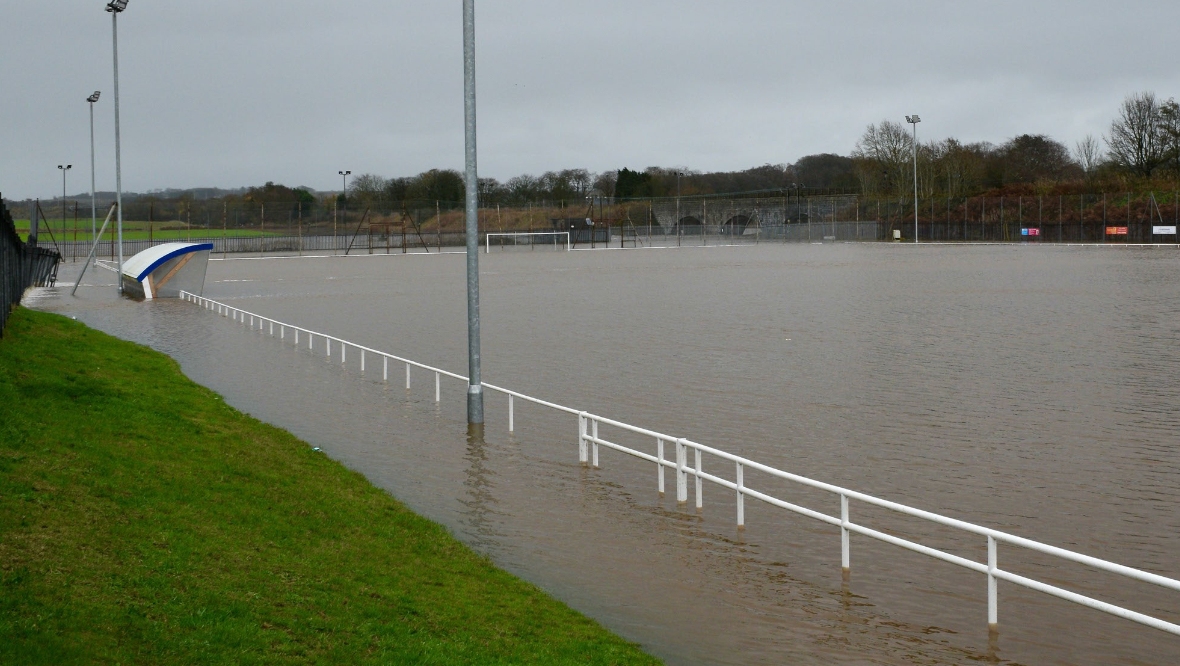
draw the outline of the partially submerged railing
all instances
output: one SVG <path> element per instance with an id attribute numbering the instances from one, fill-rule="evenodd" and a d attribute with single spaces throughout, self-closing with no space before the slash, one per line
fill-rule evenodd
<path id="1" fill-rule="evenodd" d="M 696 508 L 703 508 L 703 482 L 707 481 L 735 492 L 737 526 L 745 526 L 745 501 L 748 497 L 840 528 L 842 572 L 847 577 L 850 572 L 850 535 L 856 533 L 980 573 L 987 577 L 988 623 L 991 630 L 998 629 L 998 581 L 1002 580 L 1180 636 L 1179 625 L 998 568 L 998 544 L 1004 543 L 1179 592 L 1180 581 L 905 505 L 794 474 L 682 438 L 639 427 L 539 399 L 484 382 L 483 388 L 508 396 L 508 430 L 514 432 L 515 398 L 577 416 L 579 462 L 598 468 L 600 446 L 656 464 L 658 492 L 665 493 L 665 470 L 675 471 L 677 502 L 687 504 L 689 476 L 693 477 Z M 360 370 L 365 372 L 367 354 L 382 359 L 384 382 L 389 380 L 389 361 L 405 364 L 405 388 L 411 388 L 411 368 L 418 368 L 434 374 L 435 402 L 441 401 L 441 376 L 468 382 L 464 376 L 363 346 L 336 337 L 289 324 L 182 291 L 182 298 L 256 330 L 268 333 L 285 341 L 289 330 L 297 347 L 303 333 L 309 350 L 316 351 L 316 339 L 321 340 L 325 354 L 331 358 L 333 341 L 339 347 L 341 364 L 346 363 L 348 347 L 359 353 Z M 980 562 L 917 543 L 852 522 L 849 502 L 853 500 L 986 538 L 987 562 Z M 745 482 L 745 471 L 753 470 L 840 497 L 840 516 L 835 516 L 791 503 L 750 487 Z M 652 439 L 655 446 L 655 455 L 630 448 L 600 436 L 600 424 Z M 725 461 L 733 473 L 733 480 L 703 470 L 702 455 L 707 454 Z M 665 456 L 668 443 L 675 447 L 672 460 Z M 690 449 L 693 457 L 691 466 L 688 459 Z"/>

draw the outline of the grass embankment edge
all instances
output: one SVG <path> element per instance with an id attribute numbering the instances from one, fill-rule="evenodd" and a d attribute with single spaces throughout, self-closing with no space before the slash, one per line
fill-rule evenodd
<path id="1" fill-rule="evenodd" d="M 383 491 L 286 432 L 237 412 L 212 392 L 185 378 L 172 358 L 109 336 L 60 316 L 17 309 L 0 344 L 0 663 L 257 663 L 296 662 L 365 663 L 657 663 L 654 658 L 459 543 L 444 528 L 417 515 Z"/>

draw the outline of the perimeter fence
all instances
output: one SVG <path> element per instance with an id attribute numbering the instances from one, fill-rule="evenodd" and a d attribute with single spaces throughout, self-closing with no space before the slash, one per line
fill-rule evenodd
<path id="1" fill-rule="evenodd" d="M 0 199 L 0 337 L 2 337 L 10 313 L 19 304 L 26 289 L 31 286 L 52 286 L 56 280 L 57 267 L 61 258 L 60 253 L 36 246 L 36 233 L 28 243 L 21 240 L 9 211 Z"/>
<path id="2" fill-rule="evenodd" d="M 481 244 L 488 234 L 567 231 L 574 248 L 627 247 L 783 242 L 864 241 L 919 240 L 923 242 L 1052 243 L 1177 243 L 1176 227 L 1180 225 L 1180 195 L 1160 192 L 918 198 L 847 195 L 801 196 L 788 192 L 781 195 L 749 197 L 692 196 L 627 200 L 593 197 L 580 202 L 544 201 L 529 204 L 480 208 L 478 224 Z M 367 253 L 425 252 L 464 247 L 466 239 L 462 202 L 358 200 L 329 208 L 317 203 L 190 201 L 181 202 L 131 203 L 124 210 L 124 255 L 166 241 L 187 240 L 214 243 L 214 253 Z M 92 243 L 91 222 L 84 218 L 77 203 L 47 203 L 47 211 L 60 211 L 60 218 L 46 221 L 67 259 L 84 259 Z M 98 256 L 113 257 L 117 250 L 112 230 L 99 242 Z M 515 248 L 522 244 L 501 236 L 492 247 Z"/>

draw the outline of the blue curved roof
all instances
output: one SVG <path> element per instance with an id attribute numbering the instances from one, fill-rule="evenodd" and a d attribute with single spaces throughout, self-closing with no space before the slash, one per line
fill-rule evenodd
<path id="1" fill-rule="evenodd" d="M 179 256 L 190 253 L 204 251 L 212 251 L 213 247 L 212 243 L 199 243 L 173 242 L 155 246 L 138 253 L 123 263 L 123 270 L 124 274 L 141 282 L 157 268 L 168 261 Z"/>

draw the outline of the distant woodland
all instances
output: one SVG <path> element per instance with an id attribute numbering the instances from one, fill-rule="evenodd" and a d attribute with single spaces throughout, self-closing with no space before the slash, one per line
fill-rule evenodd
<path id="1" fill-rule="evenodd" d="M 1171 98 L 1165 100 L 1148 91 L 1129 95 L 1117 109 L 1106 133 L 1100 137 L 1088 136 L 1070 147 L 1044 134 L 1021 134 L 999 143 L 981 142 L 968 143 L 952 138 L 921 142 L 917 145 L 917 183 L 920 198 L 1016 195 L 1063 195 L 1102 192 L 1174 191 L 1180 187 L 1180 104 Z M 578 168 L 514 177 L 502 182 L 491 178 L 480 179 L 481 206 L 585 206 L 588 199 L 601 198 L 616 200 L 685 196 L 784 193 L 805 196 L 812 194 L 855 194 L 911 200 L 914 189 L 914 146 L 912 128 L 904 122 L 886 119 L 866 127 L 849 156 L 827 153 L 804 156 L 792 164 L 767 164 L 736 172 L 703 172 L 685 168 L 652 166 L 634 170 L 628 167 L 600 173 Z M 124 205 L 145 219 L 180 219 L 200 201 L 205 209 L 213 199 L 232 209 L 265 206 L 270 210 L 290 209 L 291 216 L 333 210 L 342 204 L 353 210 L 368 208 L 391 210 L 426 204 L 452 208 L 465 197 L 464 177 L 457 170 L 433 169 L 414 176 L 389 178 L 368 172 L 349 179 L 347 195 L 337 192 L 317 192 L 305 187 L 289 187 L 271 182 L 241 190 L 172 190 L 128 197 Z"/>

